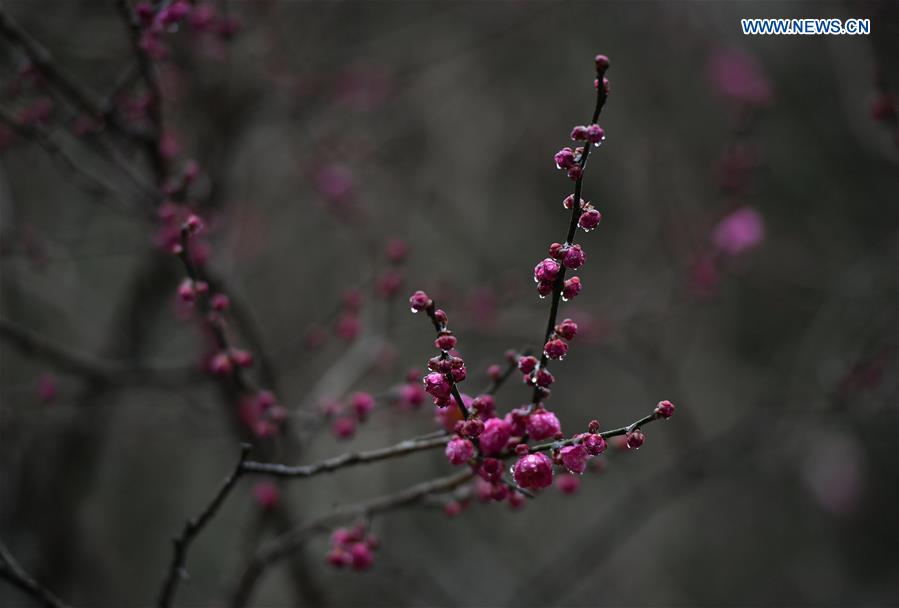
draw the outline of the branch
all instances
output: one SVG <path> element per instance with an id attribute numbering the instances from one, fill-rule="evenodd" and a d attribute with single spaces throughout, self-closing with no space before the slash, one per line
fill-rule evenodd
<path id="1" fill-rule="evenodd" d="M 85 353 L 78 352 L 57 343 L 28 329 L 4 319 L 0 319 L 0 338 L 5 339 L 21 352 L 29 356 L 40 357 L 54 367 L 92 380 L 110 384 L 141 384 L 178 385 L 197 376 L 188 368 L 157 369 L 135 368 L 99 359 Z"/>
<path id="2" fill-rule="evenodd" d="M 572 245 L 582 210 L 580 204 L 584 171 L 592 146 L 589 142 L 585 141 L 582 153 L 578 162 L 581 172 L 575 183 L 568 230 L 564 245 Z M 557 277 L 553 288 L 551 306 L 543 341 L 541 345 L 546 344 L 552 335 L 557 322 L 557 317 L 567 269 L 564 264 L 560 264 L 560 271 Z M 596 123 L 607 99 L 608 95 L 603 83 L 603 74 L 598 72 L 596 103 L 590 124 Z M 538 404 L 542 399 L 545 393 L 541 387 L 535 385 L 532 400 L 534 404 Z M 544 351 L 540 358 L 539 368 L 548 369 L 548 356 Z"/>
<path id="3" fill-rule="evenodd" d="M 446 445 L 450 438 L 447 434 L 441 432 L 440 436 L 406 440 L 393 445 L 371 450 L 359 452 L 350 452 L 312 464 L 290 466 L 281 464 L 250 461 L 243 463 L 241 467 L 242 473 L 261 474 L 289 478 L 305 478 L 324 473 L 330 473 L 342 468 L 371 463 L 394 458 L 421 451 L 439 448 Z"/>
<path id="4" fill-rule="evenodd" d="M 311 537 L 318 533 L 327 531 L 340 522 L 370 516 L 395 510 L 416 504 L 433 495 L 448 492 L 470 480 L 474 474 L 469 469 L 450 476 L 435 479 L 411 486 L 396 493 L 375 498 L 338 508 L 328 514 L 312 520 L 292 531 L 275 538 L 261 548 L 252 558 L 241 576 L 231 604 L 232 608 L 238 608 L 246 605 L 259 579 L 268 567 L 287 556 L 300 547 Z"/>
<path id="5" fill-rule="evenodd" d="M 84 113 L 94 118 L 114 118 L 110 122 L 111 126 L 128 136 L 140 139 L 140 134 L 129 129 L 104 110 L 104 105 L 99 101 L 94 93 L 80 83 L 59 66 L 49 51 L 14 22 L 4 11 L 0 8 L 0 34 L 19 46 L 41 73 L 52 85 L 69 99 Z"/>
<path id="6" fill-rule="evenodd" d="M 625 435 L 654 421 L 665 418 L 656 411 L 639 419 L 626 426 L 598 433 L 596 433 L 605 439 L 617 436 Z M 580 443 L 582 441 L 575 436 L 565 440 L 549 442 L 530 447 L 530 452 L 546 451 Z M 514 452 L 503 456 L 506 458 L 513 456 Z"/>
<path id="7" fill-rule="evenodd" d="M 222 504 L 235 485 L 242 473 L 242 467 L 251 449 L 250 444 L 242 444 L 239 460 L 230 476 L 225 479 L 222 485 L 211 501 L 197 517 L 187 521 L 180 536 L 173 539 L 173 556 L 168 572 L 161 589 L 157 604 L 161 608 L 167 608 L 171 606 L 179 581 L 186 576 L 186 563 L 187 551 L 190 544 L 215 515 Z"/>
<path id="8" fill-rule="evenodd" d="M 151 135 L 144 139 L 145 148 L 157 179 L 161 183 L 167 172 L 167 162 L 161 153 L 159 144 L 163 128 L 161 105 L 161 91 L 156 73 L 150 58 L 141 47 L 141 26 L 128 0 L 117 0 L 116 5 L 129 31 L 129 38 L 137 63 L 139 73 L 150 93 L 150 97 L 147 112 L 153 131 Z"/>
<path id="9" fill-rule="evenodd" d="M 67 604 L 50 591 L 39 584 L 21 567 L 2 542 L 0 542 L 0 577 L 30 596 L 43 605 L 49 608 L 68 608 Z"/>

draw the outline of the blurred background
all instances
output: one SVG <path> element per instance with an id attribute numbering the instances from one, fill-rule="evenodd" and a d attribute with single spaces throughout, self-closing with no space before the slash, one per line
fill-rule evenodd
<path id="1" fill-rule="evenodd" d="M 571 497 L 551 488 L 517 510 L 472 499 L 457 517 L 446 517 L 442 498 L 370 521 L 381 543 L 369 572 L 338 571 L 327 564 L 328 534 L 319 535 L 264 577 L 250 603 L 263 606 L 878 606 L 899 604 L 899 459 L 897 455 L 897 299 L 899 18 L 895 2 L 197 2 L 188 17 L 138 41 L 158 80 L 163 128 L 146 149 L 122 133 L 153 126 L 153 104 L 115 2 L 6 0 L 5 15 L 53 55 L 55 68 L 94 96 L 107 119 L 99 122 L 30 60 L 20 40 L 1 35 L 0 161 L 0 537 L 25 570 L 74 606 L 151 606 L 170 560 L 170 539 L 206 502 L 234 463 L 240 440 L 252 440 L 257 458 L 298 464 L 438 430 L 430 402 L 417 408 L 404 377 L 434 354 L 428 320 L 408 314 L 407 294 L 423 288 L 447 311 L 470 373 L 461 390 L 475 396 L 507 349 L 540 349 L 549 303 L 535 294 L 531 268 L 568 228 L 561 202 L 573 186 L 551 159 L 593 109 L 594 54 L 610 56 L 611 95 L 600 119 L 608 138 L 591 158 L 583 193 L 604 214 L 600 229 L 577 236 L 587 253 L 581 296 L 561 308 L 582 327 L 566 360 L 553 366 L 556 381 L 549 403 L 570 435 L 596 417 L 606 429 L 628 424 L 668 398 L 679 408 L 672 420 L 646 427 L 646 444 L 637 452 L 612 448 L 595 462 Z M 227 606 L 239 572 L 261 541 L 341 505 L 452 472 L 440 450 L 283 485 L 246 478 L 191 548 L 177 606 Z M 232 297 L 229 336 L 256 358 L 248 376 L 276 395 L 288 418 L 276 430 L 246 424 L 244 404 L 207 373 L 210 338 L 175 294 L 185 270 L 165 249 L 171 238 L 158 206 L 160 186 L 197 210 L 208 224 L 195 251 L 214 285 Z M 742 36 L 742 17 L 870 17 L 871 36 Z M 363 424 L 339 423 L 354 390 L 376 395 L 376 412 Z M 500 412 L 528 403 L 531 395 L 516 373 L 496 394 Z M 18 590 L 0 583 L 0 605 L 32 606 Z"/>

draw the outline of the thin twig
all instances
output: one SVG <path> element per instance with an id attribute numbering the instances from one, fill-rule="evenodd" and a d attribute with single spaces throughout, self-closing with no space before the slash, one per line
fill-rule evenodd
<path id="1" fill-rule="evenodd" d="M 575 182 L 568 230 L 564 245 L 572 245 L 582 210 L 580 204 L 584 171 L 592 146 L 589 141 L 584 141 L 583 150 L 578 162 L 582 172 Z M 560 271 L 554 283 L 549 317 L 541 346 L 549 341 L 555 327 L 565 279 L 566 269 L 565 265 L 560 265 Z M 596 103 L 590 124 L 596 123 L 608 96 L 604 86 L 602 74 L 598 74 Z M 542 399 L 545 393 L 541 386 L 535 385 L 532 400 L 534 404 L 538 404 Z M 548 369 L 548 354 L 544 351 L 541 355 L 539 367 L 543 369 Z"/>
<path id="2" fill-rule="evenodd" d="M 282 464 L 248 461 L 242 464 L 242 473 L 263 474 L 279 477 L 298 478 L 310 477 L 324 473 L 330 473 L 342 468 L 371 463 L 403 456 L 416 452 L 439 448 L 446 445 L 450 437 L 442 432 L 440 436 L 414 440 L 406 440 L 393 445 L 371 450 L 359 452 L 350 452 L 312 464 L 291 466 Z"/>
<path id="3" fill-rule="evenodd" d="M 173 539 L 173 553 L 171 563 L 161 589 L 157 604 L 161 608 L 167 608 L 171 606 L 179 581 L 187 575 L 185 568 L 188 548 L 190 544 L 215 515 L 228 495 L 236 484 L 242 473 L 242 467 L 251 449 L 250 444 L 242 444 L 239 460 L 230 476 L 226 478 L 217 493 L 198 516 L 187 521 L 180 535 Z"/>
<path id="4" fill-rule="evenodd" d="M 416 504 L 430 496 L 451 491 L 470 480 L 474 474 L 469 469 L 450 476 L 435 479 L 414 485 L 398 492 L 338 508 L 268 542 L 253 556 L 240 578 L 232 600 L 232 608 L 244 607 L 249 601 L 252 593 L 260 578 L 268 567 L 284 558 L 300 547 L 313 535 L 327 531 L 341 522 L 376 515 Z"/>
<path id="5" fill-rule="evenodd" d="M 117 385 L 134 384 L 176 386 L 200 377 L 188 367 L 165 369 L 137 368 L 95 358 L 88 354 L 79 352 L 57 343 L 24 327 L 4 319 L 0 319 L 0 337 L 11 344 L 24 354 L 40 358 L 56 368 L 76 374 L 89 380 Z"/>
<path id="6" fill-rule="evenodd" d="M 22 568 L 2 542 L 0 540 L 0 577 L 30 596 L 40 603 L 48 608 L 68 608 L 68 605 L 49 590 L 39 584 Z"/>

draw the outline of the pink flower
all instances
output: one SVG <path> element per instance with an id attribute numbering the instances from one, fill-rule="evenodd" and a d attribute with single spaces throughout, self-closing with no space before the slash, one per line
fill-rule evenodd
<path id="1" fill-rule="evenodd" d="M 558 475 L 556 482 L 556 486 L 562 494 L 569 495 L 574 494 L 579 488 L 581 482 L 579 476 L 569 474 Z"/>
<path id="2" fill-rule="evenodd" d="M 724 253 L 730 255 L 736 255 L 756 247 L 765 238 L 765 228 L 763 218 L 753 207 L 742 207 L 722 219 L 713 230 L 712 239 L 714 245 Z"/>
<path id="3" fill-rule="evenodd" d="M 531 439 L 538 441 L 545 439 L 553 438 L 561 434 L 560 422 L 554 413 L 541 409 L 534 412 L 529 416 L 526 426 L 527 432 Z"/>
<path id="4" fill-rule="evenodd" d="M 586 470 L 587 462 L 590 455 L 587 450 L 583 445 L 576 445 L 563 447 L 560 451 L 560 457 L 563 465 L 572 473 L 580 475 Z"/>
<path id="5" fill-rule="evenodd" d="M 55 398 L 57 394 L 57 382 L 55 377 L 48 373 L 44 373 L 39 378 L 37 391 L 39 400 L 45 404 L 52 402 Z"/>
<path id="6" fill-rule="evenodd" d="M 535 282 L 541 283 L 552 282 L 557 278 L 561 268 L 559 263 L 551 258 L 545 258 L 534 267 L 534 276 Z"/>
<path id="7" fill-rule="evenodd" d="M 352 568 L 359 571 L 366 570 L 372 566 L 374 559 L 370 548 L 367 543 L 360 542 L 352 545 L 350 548 L 351 564 Z"/>
<path id="8" fill-rule="evenodd" d="M 451 386 L 444 374 L 437 372 L 433 372 L 423 377 L 423 382 L 424 390 L 436 399 L 445 399 L 449 397 L 451 392 Z"/>
<path id="9" fill-rule="evenodd" d="M 667 400 L 663 400 L 658 403 L 655 409 L 655 412 L 664 418 L 669 418 L 673 415 L 675 408 L 674 404 Z"/>
<path id="10" fill-rule="evenodd" d="M 769 104 L 773 96 L 770 82 L 756 58 L 749 54 L 737 49 L 719 49 L 712 54 L 708 61 L 707 70 L 708 77 L 721 93 L 737 102 L 755 106 L 765 106 Z"/>
<path id="11" fill-rule="evenodd" d="M 356 392 L 351 395 L 350 402 L 353 409 L 357 417 L 360 421 L 365 420 L 375 408 L 375 399 L 369 393 L 363 392 Z"/>
<path id="12" fill-rule="evenodd" d="M 278 486 L 270 482 L 260 482 L 255 485 L 253 489 L 253 496 L 258 505 L 264 509 L 271 510 L 275 508 L 279 502 L 280 494 Z"/>
<path id="13" fill-rule="evenodd" d="M 334 421 L 332 429 L 335 435 L 339 439 L 350 439 L 355 433 L 356 427 L 356 423 L 353 418 L 345 417 L 341 417 Z"/>
<path id="14" fill-rule="evenodd" d="M 544 347 L 544 351 L 550 359 L 561 359 L 568 353 L 568 345 L 563 340 L 556 338 L 547 342 Z"/>
<path id="15" fill-rule="evenodd" d="M 482 432 L 479 439 L 481 450 L 488 456 L 496 455 L 502 452 L 511 437 L 511 425 L 503 419 L 495 418 L 491 418 L 485 422 L 484 430 Z"/>
<path id="16" fill-rule="evenodd" d="M 472 458 L 474 452 L 474 448 L 471 441 L 457 437 L 450 441 L 446 446 L 445 453 L 450 463 L 456 466 L 462 465 Z"/>
<path id="17" fill-rule="evenodd" d="M 516 483 L 521 487 L 527 489 L 539 489 L 547 487 L 552 484 L 553 475 L 552 462 L 544 453 L 536 453 L 526 455 L 519 459 L 513 467 L 513 477 Z"/>

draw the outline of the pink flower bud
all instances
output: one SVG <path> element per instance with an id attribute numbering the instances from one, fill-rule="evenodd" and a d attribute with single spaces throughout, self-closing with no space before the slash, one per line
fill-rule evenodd
<path id="1" fill-rule="evenodd" d="M 369 393 L 360 391 L 352 394 L 350 399 L 350 403 L 357 417 L 360 421 L 364 421 L 371 413 L 375 407 L 375 398 Z"/>
<path id="2" fill-rule="evenodd" d="M 487 368 L 486 373 L 491 380 L 495 382 L 501 379 L 503 374 L 503 370 L 501 366 L 497 364 L 492 364 Z"/>
<path id="3" fill-rule="evenodd" d="M 588 209 L 581 214 L 578 221 L 578 225 L 586 232 L 591 231 L 597 227 L 601 221 L 602 215 L 597 209 Z"/>
<path id="4" fill-rule="evenodd" d="M 583 176 L 583 168 L 579 165 L 574 165 L 569 167 L 567 171 L 567 175 L 570 179 L 575 181 L 579 179 Z"/>
<path id="5" fill-rule="evenodd" d="M 448 332 L 443 332 L 435 341 L 435 347 L 441 350 L 446 351 L 452 350 L 457 345 L 457 340 L 455 336 Z"/>
<path id="6" fill-rule="evenodd" d="M 575 165 L 575 158 L 574 151 L 569 147 L 565 147 L 554 155 L 554 159 L 557 169 L 568 169 Z"/>
<path id="7" fill-rule="evenodd" d="M 602 454 L 607 448 L 607 444 L 602 436 L 594 431 L 585 435 L 581 436 L 581 443 L 590 455 L 595 456 Z"/>
<path id="8" fill-rule="evenodd" d="M 552 385 L 554 381 L 554 377 L 548 370 L 544 369 L 540 369 L 535 372 L 534 378 L 534 383 L 538 386 L 542 388 L 547 388 Z"/>
<path id="9" fill-rule="evenodd" d="M 369 546 L 365 543 L 356 543 L 350 547 L 351 565 L 354 570 L 361 571 L 366 570 L 372 566 L 374 559 Z"/>
<path id="10" fill-rule="evenodd" d="M 535 357 L 531 356 L 523 356 L 518 359 L 517 365 L 520 371 L 524 374 L 528 374 L 534 371 L 537 367 L 538 361 Z"/>
<path id="11" fill-rule="evenodd" d="M 549 341 L 545 344 L 544 349 L 545 354 L 551 359 L 557 359 L 561 360 L 568 353 L 568 345 L 562 340 L 557 338 Z"/>
<path id="12" fill-rule="evenodd" d="M 503 451 L 511 436 L 511 425 L 503 419 L 497 418 L 491 418 L 485 422 L 484 428 L 479 438 L 480 448 L 485 455 L 491 456 L 499 454 Z"/>
<path id="13" fill-rule="evenodd" d="M 571 318 L 566 318 L 554 328 L 556 334 L 569 341 L 576 335 L 578 327 L 576 323 Z"/>
<path id="14" fill-rule="evenodd" d="M 598 145 L 605 139 L 605 135 L 604 131 L 600 125 L 596 124 L 590 124 L 586 129 L 586 140 L 594 145 Z"/>
<path id="15" fill-rule="evenodd" d="M 583 141 L 587 140 L 588 131 L 586 127 L 582 125 L 578 125 L 573 128 L 570 136 L 573 141 Z"/>
<path id="16" fill-rule="evenodd" d="M 484 420 L 486 420 L 493 417 L 495 412 L 495 403 L 494 398 L 490 395 L 481 395 L 473 398 L 471 405 L 475 412 Z"/>
<path id="17" fill-rule="evenodd" d="M 448 502 L 444 506 L 444 512 L 448 517 L 453 518 L 459 515 L 463 509 L 462 504 L 458 501 L 453 500 Z"/>
<path id="18" fill-rule="evenodd" d="M 278 504 L 280 496 L 280 492 L 278 488 L 274 483 L 268 482 L 258 482 L 253 489 L 253 495 L 256 502 L 260 507 L 266 510 L 273 510 Z"/>
<path id="19" fill-rule="evenodd" d="M 562 463 L 569 472 L 580 475 L 586 470 L 587 462 L 589 454 L 586 448 L 582 445 L 564 446 L 560 451 L 560 456 Z"/>
<path id="20" fill-rule="evenodd" d="M 562 297 L 564 301 L 569 301 L 578 295 L 581 290 L 581 283 L 579 277 L 575 276 L 565 281 L 563 286 Z"/>
<path id="21" fill-rule="evenodd" d="M 473 444 L 467 439 L 457 438 L 451 440 L 447 445 L 445 451 L 446 456 L 450 463 L 456 466 L 462 465 L 472 458 L 474 451 Z"/>
<path id="22" fill-rule="evenodd" d="M 534 278 L 536 283 L 547 282 L 553 282 L 558 277 L 561 267 L 559 263 L 551 258 L 545 258 L 534 267 Z"/>
<path id="23" fill-rule="evenodd" d="M 229 356 L 236 367 L 245 368 L 252 366 L 254 359 L 253 355 L 249 351 L 238 349 L 232 349 Z"/>
<path id="24" fill-rule="evenodd" d="M 352 564 L 352 558 L 349 552 L 339 547 L 335 547 L 329 551 L 326 557 L 328 563 L 335 568 L 342 568 Z"/>
<path id="25" fill-rule="evenodd" d="M 664 418 L 669 418 L 673 415 L 675 408 L 674 404 L 667 400 L 663 400 L 658 403 L 654 411 L 659 415 Z"/>
<path id="26" fill-rule="evenodd" d="M 561 434 L 560 422 L 555 414 L 551 412 L 541 409 L 537 409 L 528 418 L 526 425 L 527 432 L 531 439 L 538 441 L 550 438 L 554 438 Z"/>
<path id="27" fill-rule="evenodd" d="M 386 249 L 386 254 L 389 261 L 396 264 L 401 262 L 405 259 L 408 252 L 408 245 L 403 239 L 393 238 L 387 242 Z"/>
<path id="28" fill-rule="evenodd" d="M 586 259 L 586 255 L 583 251 L 580 245 L 573 245 L 562 251 L 562 262 L 564 266 L 570 269 L 578 269 L 583 265 Z"/>
<path id="29" fill-rule="evenodd" d="M 213 356 L 212 360 L 210 361 L 209 368 L 212 373 L 218 375 L 228 375 L 232 373 L 233 369 L 233 363 L 227 352 L 219 352 Z"/>
<path id="30" fill-rule="evenodd" d="M 569 474 L 558 475 L 556 482 L 556 486 L 561 493 L 565 495 L 571 495 L 577 492 L 581 482 L 579 476 Z"/>
<path id="31" fill-rule="evenodd" d="M 423 382 L 425 391 L 436 398 L 448 398 L 451 391 L 451 387 L 445 376 L 443 374 L 436 372 L 432 372 L 424 377 Z"/>
<path id="32" fill-rule="evenodd" d="M 191 279 L 185 278 L 180 284 L 178 288 L 178 296 L 180 300 L 188 304 L 193 304 L 196 300 L 196 296 L 197 296 L 194 283 Z"/>
<path id="33" fill-rule="evenodd" d="M 197 234 L 202 230 L 204 226 L 203 222 L 200 217 L 194 214 L 190 214 L 185 221 L 183 225 L 184 229 L 192 236 Z"/>
<path id="34" fill-rule="evenodd" d="M 552 293 L 554 288 L 554 282 L 542 281 L 538 283 L 537 288 L 538 295 L 542 298 Z"/>
<path id="35" fill-rule="evenodd" d="M 601 75 L 608 69 L 610 64 L 609 59 L 607 56 L 600 54 L 595 56 L 595 64 L 598 74 Z"/>
<path id="36" fill-rule="evenodd" d="M 413 314 L 431 307 L 432 302 L 428 295 L 423 291 L 420 290 L 413 293 L 409 300 L 410 306 Z"/>
<path id="37" fill-rule="evenodd" d="M 478 470 L 478 473 L 481 478 L 489 482 L 497 481 L 501 479 L 503 472 L 503 466 L 502 461 L 494 458 L 484 458 Z"/>
<path id="38" fill-rule="evenodd" d="M 353 418 L 345 417 L 337 418 L 332 426 L 332 430 L 336 438 L 341 439 L 349 439 L 355 434 L 356 428 L 356 423 Z"/>
<path id="39" fill-rule="evenodd" d="M 465 421 L 461 430 L 461 434 L 472 439 L 479 437 L 484 429 L 484 424 L 483 420 L 476 418 L 472 418 L 472 419 Z"/>
<path id="40" fill-rule="evenodd" d="M 527 489 L 541 489 L 547 487 L 552 484 L 553 472 L 551 460 L 543 453 L 527 454 L 518 460 L 513 467 L 513 477 L 516 483 L 521 487 Z"/>
<path id="41" fill-rule="evenodd" d="M 212 309 L 218 312 L 223 312 L 227 310 L 230 306 L 230 300 L 227 295 L 220 293 L 215 293 L 212 297 L 210 302 Z"/>
<path id="42" fill-rule="evenodd" d="M 645 439 L 644 435 L 640 429 L 636 429 L 626 435 L 626 446 L 630 449 L 639 449 L 643 444 Z"/>

